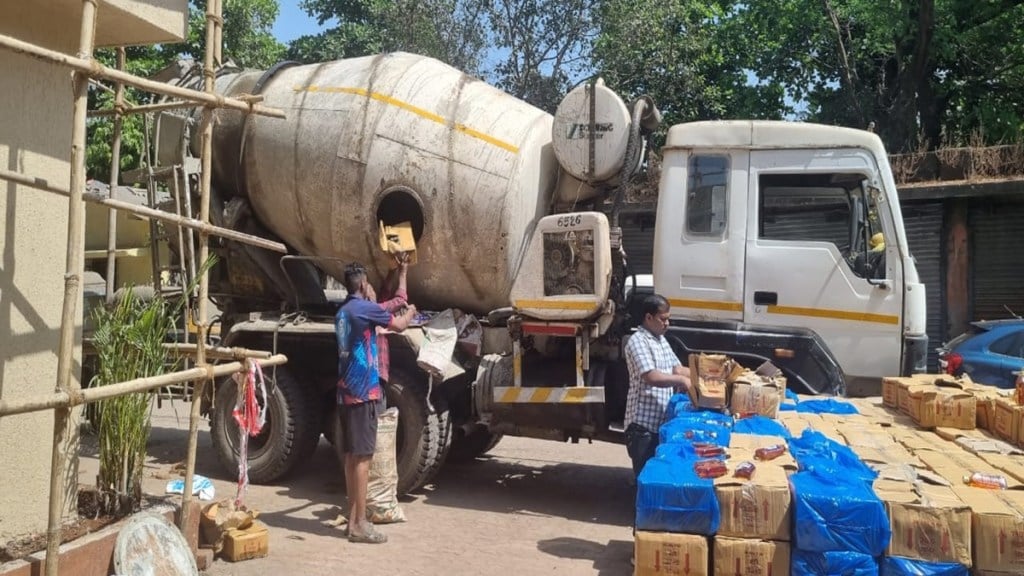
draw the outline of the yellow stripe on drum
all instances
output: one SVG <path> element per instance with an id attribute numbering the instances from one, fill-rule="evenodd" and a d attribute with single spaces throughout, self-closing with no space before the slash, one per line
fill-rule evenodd
<path id="1" fill-rule="evenodd" d="M 532 403 L 543 403 L 547 402 L 552 393 L 553 388 L 536 388 L 533 392 L 531 397 L 529 401 Z"/>
<path id="2" fill-rule="evenodd" d="M 517 155 L 520 150 L 517 146 L 462 124 L 451 123 L 442 116 L 385 94 L 369 91 L 364 88 L 354 87 L 335 87 L 311 85 L 307 86 L 295 85 L 292 90 L 296 92 L 317 92 L 351 94 L 365 97 L 396 107 L 439 124 L 446 125 L 452 125 L 453 129 L 470 137 L 477 139 Z"/>

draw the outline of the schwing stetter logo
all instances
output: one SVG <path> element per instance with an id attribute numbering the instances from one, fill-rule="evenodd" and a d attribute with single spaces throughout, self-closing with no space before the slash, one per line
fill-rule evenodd
<path id="1" fill-rule="evenodd" d="M 572 123 L 567 128 L 567 140 L 587 138 L 590 130 L 589 123 Z M 606 122 L 608 123 L 596 123 L 594 131 L 595 132 L 594 139 L 598 140 L 603 138 L 604 134 L 614 132 L 614 123 Z"/>

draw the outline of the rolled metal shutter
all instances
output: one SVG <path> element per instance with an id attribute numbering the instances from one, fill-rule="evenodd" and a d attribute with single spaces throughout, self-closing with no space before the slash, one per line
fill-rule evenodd
<path id="1" fill-rule="evenodd" d="M 943 231 L 944 207 L 942 202 L 929 202 L 925 203 L 905 203 L 901 205 L 908 245 L 921 281 L 926 287 L 927 324 L 926 328 L 929 340 L 928 369 L 933 372 L 939 368 L 936 350 L 945 340 L 945 322 L 944 289 L 944 236 Z"/>
<path id="2" fill-rule="evenodd" d="M 971 250 L 971 288 L 974 320 L 993 320 L 1012 317 L 1007 308 L 1017 315 L 1024 316 L 1024 250 L 1021 246 L 1024 235 L 1024 201 L 992 198 L 971 200 L 968 216 Z"/>
<path id="3" fill-rule="evenodd" d="M 655 217 L 654 213 L 634 213 L 626 217 L 621 224 L 623 236 L 623 245 L 626 253 L 630 274 L 653 274 L 653 264 Z"/>

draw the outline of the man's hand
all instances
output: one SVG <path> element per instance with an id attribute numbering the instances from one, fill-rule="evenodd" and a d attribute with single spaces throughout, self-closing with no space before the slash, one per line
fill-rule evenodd
<path id="1" fill-rule="evenodd" d="M 409 254 L 406 252 L 400 252 L 393 255 L 396 262 L 398 269 L 400 273 L 406 273 L 408 269 L 409 261 Z"/>

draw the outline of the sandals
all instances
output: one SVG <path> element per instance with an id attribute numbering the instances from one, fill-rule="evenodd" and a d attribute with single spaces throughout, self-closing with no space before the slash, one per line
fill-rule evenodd
<path id="1" fill-rule="evenodd" d="M 347 535 L 349 542 L 355 543 L 378 544 L 387 543 L 387 535 L 372 528 L 365 534 L 357 534 L 349 530 Z"/>

